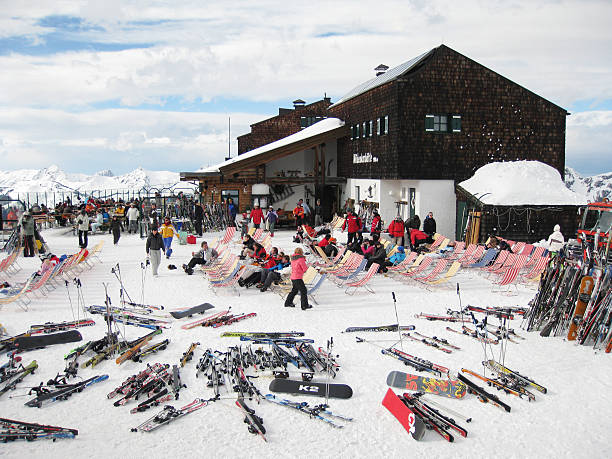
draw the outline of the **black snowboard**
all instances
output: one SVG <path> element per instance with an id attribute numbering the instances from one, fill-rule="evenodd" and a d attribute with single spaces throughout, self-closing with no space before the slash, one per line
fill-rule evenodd
<path id="1" fill-rule="evenodd" d="M 174 311 L 170 312 L 173 318 L 180 319 L 186 317 L 190 317 L 195 314 L 202 314 L 206 311 L 215 307 L 209 303 L 204 303 L 181 311 Z"/>
<path id="2" fill-rule="evenodd" d="M 67 331 L 50 334 L 44 334 L 17 338 L 13 343 L 14 348 L 21 350 L 26 350 L 33 349 L 55 344 L 61 344 L 81 341 L 83 339 L 81 333 L 77 330 L 69 330 Z"/>
<path id="3" fill-rule="evenodd" d="M 328 384 L 309 381 L 309 382 L 285 379 L 281 378 L 276 378 L 270 383 L 269 388 L 270 391 L 275 392 L 317 396 L 322 397 L 326 397 L 326 388 L 329 387 L 329 398 L 335 398 L 348 399 L 353 395 L 353 391 L 350 386 L 343 384 Z"/>

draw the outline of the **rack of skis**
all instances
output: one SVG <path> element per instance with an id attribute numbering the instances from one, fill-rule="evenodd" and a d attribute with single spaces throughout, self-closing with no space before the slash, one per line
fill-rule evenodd
<path id="1" fill-rule="evenodd" d="M 525 317 L 523 326 L 529 331 L 539 331 L 541 336 L 564 336 L 569 341 L 574 341 L 582 345 L 587 345 L 598 351 L 603 350 L 607 353 L 612 352 L 612 287 L 610 266 L 606 264 L 594 264 L 585 258 L 573 259 L 557 256 L 549 265 L 541 278 L 537 294 L 530 304 L 531 308 Z"/>

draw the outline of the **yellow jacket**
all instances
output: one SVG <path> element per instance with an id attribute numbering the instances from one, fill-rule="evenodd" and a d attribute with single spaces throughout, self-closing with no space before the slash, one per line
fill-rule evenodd
<path id="1" fill-rule="evenodd" d="M 172 224 L 166 225 L 165 223 L 161 225 L 160 230 L 162 238 L 164 238 L 173 237 L 175 232 L 174 226 Z"/>

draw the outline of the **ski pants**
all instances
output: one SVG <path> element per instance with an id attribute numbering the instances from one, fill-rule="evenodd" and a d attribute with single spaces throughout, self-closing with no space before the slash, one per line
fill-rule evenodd
<path id="1" fill-rule="evenodd" d="M 138 231 L 138 221 L 136 220 L 129 220 L 128 225 L 128 234 L 135 233 Z"/>
<path id="2" fill-rule="evenodd" d="M 156 276 L 158 275 L 158 269 L 160 265 L 161 261 L 161 253 L 160 249 L 156 249 L 158 250 L 150 250 L 149 254 L 151 263 L 152 271 L 153 275 Z"/>
<path id="3" fill-rule="evenodd" d="M 172 253 L 171 245 L 172 243 L 173 237 L 165 237 L 167 238 L 163 238 L 164 250 L 166 254 L 167 258 L 169 258 L 171 253 Z"/>
<path id="4" fill-rule="evenodd" d="M 27 235 L 25 236 L 24 245 L 24 257 L 33 257 L 35 256 L 34 249 L 34 236 L 32 235 Z"/>
<path id="5" fill-rule="evenodd" d="M 120 238 L 121 233 L 119 229 L 115 230 L 113 229 L 112 233 L 113 235 L 113 243 L 116 245 L 118 242 Z"/>
<path id="6" fill-rule="evenodd" d="M 78 230 L 79 246 L 82 248 L 86 248 L 88 244 L 88 231 L 86 230 Z"/>
<path id="7" fill-rule="evenodd" d="M 296 279 L 292 281 L 292 289 L 287 297 L 285 302 L 285 306 L 291 306 L 296 295 L 299 291 L 301 298 L 301 307 L 305 309 L 308 305 L 307 289 L 302 279 Z"/>

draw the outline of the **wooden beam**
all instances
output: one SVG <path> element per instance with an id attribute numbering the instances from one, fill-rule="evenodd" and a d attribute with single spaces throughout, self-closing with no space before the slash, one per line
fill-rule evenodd
<path id="1" fill-rule="evenodd" d="M 320 146 L 316 145 L 314 149 L 314 166 L 315 184 L 318 184 L 319 180 L 319 150 Z"/>
<path id="2" fill-rule="evenodd" d="M 324 187 L 326 180 L 326 157 L 325 153 L 326 145 L 322 143 L 321 148 L 321 168 L 322 180 L 322 184 Z"/>

